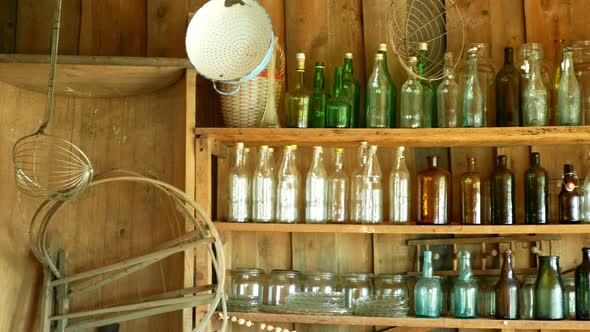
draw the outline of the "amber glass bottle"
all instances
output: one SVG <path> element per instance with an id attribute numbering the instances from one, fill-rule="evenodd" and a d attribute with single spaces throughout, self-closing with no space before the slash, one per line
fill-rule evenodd
<path id="1" fill-rule="evenodd" d="M 446 170 L 438 167 L 438 156 L 427 156 L 428 168 L 421 171 L 417 174 L 419 207 L 418 210 L 418 224 L 448 224 L 448 207 L 450 204 L 450 173 Z"/>
<path id="2" fill-rule="evenodd" d="M 503 155 L 497 156 L 497 166 L 492 175 L 491 182 L 492 210 L 492 218 L 493 224 L 500 225 L 506 225 L 515 224 L 516 220 L 515 193 L 515 181 L 513 173 L 507 168 L 507 156 Z"/>
<path id="3" fill-rule="evenodd" d="M 525 187 L 525 224 L 549 224 L 549 182 L 547 172 L 540 165 L 540 154 L 535 152 L 530 155 L 530 162 L 531 166 L 525 173 L 524 179 Z"/>
<path id="4" fill-rule="evenodd" d="M 476 169 L 476 158 L 467 158 L 467 164 L 468 168 L 467 172 L 463 173 L 461 177 L 461 200 L 462 220 L 463 224 L 481 224 L 481 179 L 479 174 Z"/>
<path id="5" fill-rule="evenodd" d="M 504 254 L 504 260 L 501 272 L 500 279 L 496 285 L 495 291 L 496 307 L 496 319 L 505 319 L 512 320 L 519 319 L 520 314 L 519 309 L 519 296 L 520 288 L 518 280 L 515 279 L 512 263 L 512 253 L 509 249 Z"/>
<path id="6" fill-rule="evenodd" d="M 559 224 L 580 224 L 582 219 L 581 213 L 582 197 L 583 196 L 578 187 L 578 180 L 572 164 L 564 164 L 564 172 L 562 180 L 562 188 L 559 197 Z"/>

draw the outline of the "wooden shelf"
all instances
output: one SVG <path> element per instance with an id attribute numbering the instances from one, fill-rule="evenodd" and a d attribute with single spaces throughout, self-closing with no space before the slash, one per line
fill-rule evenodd
<path id="1" fill-rule="evenodd" d="M 278 146 L 292 144 L 307 146 L 317 145 L 328 146 L 352 146 L 364 141 L 383 147 L 401 146 L 428 147 L 479 146 L 539 145 L 576 144 L 590 144 L 590 126 L 577 126 L 573 127 L 517 127 L 495 128 L 446 128 L 424 129 L 300 129 L 278 128 L 195 128 L 195 135 L 209 138 L 222 143 L 231 144 L 237 142 L 242 142 L 253 145 L 269 144 Z"/>
<path id="2" fill-rule="evenodd" d="M 56 94 L 93 98 L 101 98 L 118 97 L 149 94 L 172 85 L 184 76 L 186 69 L 191 67 L 187 59 L 124 57 L 68 56 L 58 56 L 58 64 L 56 68 Z M 32 55 L 11 54 L 7 55 L 0 55 L 0 81 L 29 90 L 46 93 L 49 73 L 49 63 L 50 57 L 46 55 Z"/>
<path id="3" fill-rule="evenodd" d="M 406 225 L 392 224 L 379 224 L 375 225 L 359 224 L 307 224 L 245 223 L 216 222 L 216 226 L 219 231 L 231 231 L 276 232 L 299 233 L 352 233 L 385 234 L 469 234 L 473 235 L 480 234 L 503 234 L 507 235 L 514 234 L 590 234 L 590 224 L 570 225 L 507 225 L 503 226 L 491 225 L 420 225 L 410 224 Z"/>
<path id="4" fill-rule="evenodd" d="M 334 325 L 371 326 L 400 326 L 398 327 L 455 328 L 490 329 L 544 329 L 567 330 L 590 330 L 590 321 L 584 321 L 567 320 L 557 321 L 516 320 L 470 319 L 441 318 L 435 319 L 410 317 L 400 318 L 349 316 L 330 316 L 308 315 L 275 314 L 259 313 L 237 313 L 229 313 L 229 317 L 234 316 L 255 322 L 274 323 L 290 323 Z"/>

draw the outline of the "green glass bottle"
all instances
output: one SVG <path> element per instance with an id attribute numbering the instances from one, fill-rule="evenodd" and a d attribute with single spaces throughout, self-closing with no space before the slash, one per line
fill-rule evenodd
<path id="1" fill-rule="evenodd" d="M 498 73 L 496 80 L 496 108 L 497 126 L 502 127 L 520 126 L 520 74 L 514 65 L 513 47 L 506 47 L 504 50 L 504 64 L 502 68 Z"/>
<path id="2" fill-rule="evenodd" d="M 576 126 L 581 124 L 581 98 L 580 85 L 577 79 L 574 69 L 573 52 L 573 48 L 567 47 L 563 49 L 563 61 L 561 65 L 562 71 L 558 91 L 558 108 L 560 125 L 565 126 Z"/>
<path id="3" fill-rule="evenodd" d="M 582 220 L 582 199 L 583 195 L 580 191 L 578 185 L 578 179 L 572 164 L 564 164 L 564 171 L 562 181 L 562 188 L 559 197 L 559 224 L 579 224 Z"/>
<path id="4" fill-rule="evenodd" d="M 590 248 L 582 248 L 583 258 L 582 264 L 577 267 L 575 273 L 575 281 L 576 293 L 575 297 L 576 317 L 577 320 L 590 320 Z"/>
<path id="5" fill-rule="evenodd" d="M 328 100 L 326 108 L 327 118 L 327 128 L 346 128 L 350 127 L 352 106 L 349 101 L 342 92 L 343 90 L 343 71 L 342 67 L 336 67 L 335 72 L 335 77 L 332 97 Z"/>
<path id="6" fill-rule="evenodd" d="M 351 122 L 350 127 L 355 128 L 360 127 L 359 123 L 360 109 L 360 85 L 359 81 L 354 78 L 353 63 L 353 53 L 346 53 L 345 56 L 343 74 L 343 89 L 344 95 L 352 106 L 351 115 Z"/>
<path id="7" fill-rule="evenodd" d="M 389 71 L 388 67 L 387 58 L 387 44 L 383 43 L 379 45 L 378 53 L 383 55 L 384 59 L 383 64 L 386 77 L 391 87 L 391 94 L 390 121 L 389 128 L 397 128 L 397 114 L 396 110 L 397 104 L 397 89 Z"/>
<path id="8" fill-rule="evenodd" d="M 515 189 L 515 181 L 513 173 L 507 168 L 507 156 L 503 155 L 497 156 L 497 166 L 493 173 L 491 178 L 492 214 L 492 220 L 494 225 L 508 225 L 516 223 Z"/>
<path id="9" fill-rule="evenodd" d="M 305 89 L 304 83 L 305 61 L 305 55 L 299 52 L 296 56 L 297 68 L 296 66 L 297 76 L 296 85 L 294 89 L 286 94 L 285 99 L 286 106 L 285 109 L 287 117 L 287 127 L 294 128 L 307 128 L 309 125 L 309 104 L 311 93 Z"/>
<path id="10" fill-rule="evenodd" d="M 325 83 L 324 66 L 324 62 L 319 61 L 316 62 L 314 79 L 312 93 L 310 99 L 309 111 L 311 118 L 310 123 L 310 127 L 315 128 L 322 128 L 326 127 L 326 109 L 327 95 L 325 91 Z"/>
<path id="11" fill-rule="evenodd" d="M 540 153 L 532 153 L 530 156 L 530 161 L 531 167 L 526 171 L 524 176 L 525 192 L 525 224 L 549 224 L 549 184 L 548 175 L 545 169 L 540 166 Z"/>
<path id="12" fill-rule="evenodd" d="M 439 318 L 441 314 L 442 304 L 442 291 L 439 279 L 433 276 L 432 259 L 432 251 L 423 251 L 423 275 L 418 280 L 414 289 L 414 297 L 415 313 L 416 317 L 431 318 Z"/>
<path id="13" fill-rule="evenodd" d="M 477 318 L 477 298 L 478 286 L 472 272 L 470 257 L 470 253 L 464 249 L 458 252 L 459 260 L 459 276 L 455 282 L 453 291 L 454 297 L 454 316 L 457 318 Z"/>
<path id="14" fill-rule="evenodd" d="M 376 54 L 374 68 L 366 87 L 366 113 L 365 120 L 367 128 L 389 128 L 391 111 L 392 107 L 391 103 L 392 87 L 387 79 L 385 72 L 383 54 Z"/>
<path id="15" fill-rule="evenodd" d="M 498 319 L 511 320 L 519 319 L 520 315 L 519 301 L 520 297 L 520 286 L 518 281 L 515 277 L 512 262 L 512 254 L 511 250 L 507 250 L 504 254 L 504 260 L 501 272 L 500 279 L 495 287 L 496 312 L 494 316 Z"/>
<path id="16" fill-rule="evenodd" d="M 421 78 L 420 82 L 423 88 L 423 103 L 424 111 L 423 128 L 437 128 L 438 110 L 436 100 L 436 94 L 437 86 L 432 82 Z M 424 77 L 428 75 L 430 70 L 430 64 L 427 56 L 428 52 L 428 44 L 423 42 L 418 44 L 417 67 L 417 72 L 419 76 Z"/>
<path id="17" fill-rule="evenodd" d="M 463 127 L 485 127 L 486 113 L 486 106 L 485 97 L 482 90 L 478 76 L 478 48 L 473 48 L 468 50 L 467 57 L 468 66 L 469 70 L 463 93 L 462 113 L 463 121 L 462 120 Z"/>
<path id="18" fill-rule="evenodd" d="M 537 280 L 535 287 L 535 319 L 540 320 L 560 320 L 565 318 L 565 306 L 564 287 L 560 272 L 559 263 L 559 256 L 538 256 L 539 262 Z"/>

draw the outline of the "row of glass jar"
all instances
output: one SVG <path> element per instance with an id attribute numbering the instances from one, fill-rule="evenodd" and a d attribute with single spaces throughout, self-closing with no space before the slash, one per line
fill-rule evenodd
<path id="1" fill-rule="evenodd" d="M 305 179 L 305 223 L 379 223 L 383 222 L 383 205 L 388 204 L 390 221 L 398 223 L 410 222 L 411 190 L 417 191 L 418 207 L 417 221 L 421 224 L 448 224 L 451 187 L 451 174 L 438 166 L 436 156 L 428 157 L 428 167 L 418 173 L 416 179 L 417 185 L 415 190 L 406 164 L 403 147 L 397 148 L 394 166 L 389 176 L 389 202 L 383 203 L 383 178 L 377 154 L 377 146 L 370 146 L 365 142 L 361 142 L 358 151 L 358 165 L 349 177 L 344 170 L 344 149 L 336 149 L 334 153 L 333 170 L 328 176 L 323 160 L 323 148 L 316 145 L 313 150 L 313 158 Z M 268 146 L 260 146 L 257 167 L 252 173 L 248 170 L 244 144 L 237 143 L 235 153 L 235 162 L 229 174 L 229 211 L 228 220 L 232 222 L 262 222 L 295 223 L 300 222 L 299 207 L 300 191 L 302 179 L 297 167 L 295 145 L 285 146 L 282 162 L 276 174 L 271 160 L 272 152 Z M 497 159 L 497 166 L 489 180 L 489 189 L 485 188 L 474 158 L 467 158 L 467 171 L 461 175 L 461 198 L 462 223 L 467 224 L 481 224 L 489 219 L 493 224 L 516 224 L 516 192 L 514 175 L 507 167 L 507 156 L 501 154 Z M 552 198 L 559 213 L 559 222 L 565 224 L 590 222 L 590 172 L 582 188 L 578 186 L 578 179 L 572 165 L 566 163 L 561 183 L 561 192 Z M 541 167 L 539 153 L 531 153 L 530 167 L 525 173 L 525 224 L 549 224 L 550 198 L 548 172 Z"/>

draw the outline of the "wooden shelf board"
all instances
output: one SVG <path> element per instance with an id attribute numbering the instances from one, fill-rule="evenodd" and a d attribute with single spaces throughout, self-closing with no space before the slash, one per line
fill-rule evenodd
<path id="1" fill-rule="evenodd" d="M 219 231 L 241 231 L 303 233 L 346 233 L 391 234 L 503 234 L 571 234 L 590 233 L 590 224 L 572 225 L 507 225 L 503 226 L 491 225 L 420 225 L 410 224 L 406 225 L 392 224 L 379 224 L 375 225 L 357 224 L 308 224 L 244 223 L 216 222 L 216 226 Z"/>
<path id="2" fill-rule="evenodd" d="M 389 147 L 402 145 L 420 147 L 489 146 L 530 145 L 583 144 L 590 144 L 590 126 L 574 126 L 570 127 L 516 127 L 494 128 L 446 128 L 424 129 L 301 129 L 279 128 L 195 128 L 195 135 L 203 137 L 207 137 L 223 143 L 230 144 L 238 142 L 254 145 L 266 144 L 279 146 L 291 144 L 306 146 L 318 145 L 327 146 L 353 146 L 363 141 L 383 147 Z"/>
<path id="3" fill-rule="evenodd" d="M 70 56 L 58 56 L 58 64 L 56 68 L 56 94 L 81 97 L 96 98 L 107 98 L 149 94 L 172 85 L 184 76 L 186 69 L 191 67 L 187 59 L 126 57 Z M 9 54 L 0 56 L 0 81 L 25 89 L 45 93 L 47 89 L 50 57 L 46 55 L 31 55 Z"/>
<path id="4" fill-rule="evenodd" d="M 488 329 L 553 329 L 576 330 L 590 330 L 590 321 L 577 321 L 573 320 L 551 321 L 517 320 L 471 319 L 441 318 L 436 319 L 408 317 L 402 318 L 374 317 L 352 316 L 330 316 L 308 315 L 274 314 L 260 313 L 229 313 L 229 317 L 234 316 L 255 322 L 274 323 L 292 323 L 311 324 L 334 325 L 375 326 L 425 327 Z"/>

